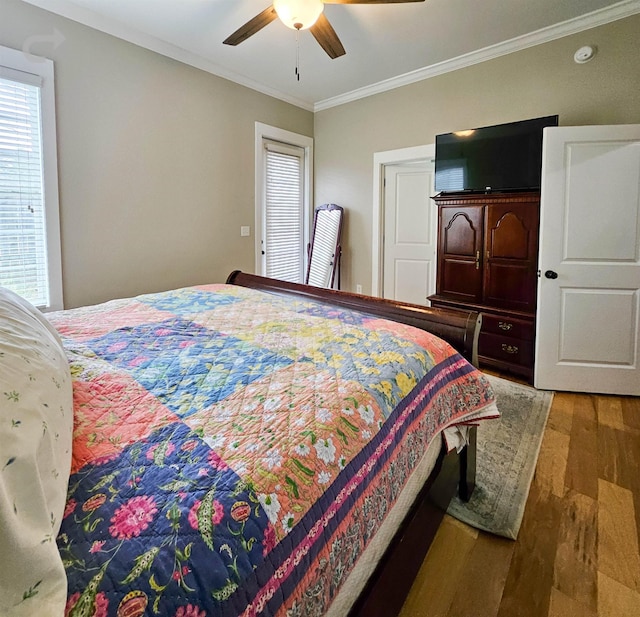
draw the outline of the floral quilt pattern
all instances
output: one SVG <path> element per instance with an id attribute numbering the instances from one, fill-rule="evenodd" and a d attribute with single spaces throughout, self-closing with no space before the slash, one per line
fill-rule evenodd
<path id="1" fill-rule="evenodd" d="M 64 340 L 73 376 L 75 421 L 72 471 L 65 513 L 57 543 L 70 581 L 66 614 L 75 617 L 154 615 L 183 617 L 323 614 L 431 439 L 443 428 L 489 407 L 494 398 L 484 377 L 441 340 L 417 329 L 356 312 L 228 285 L 208 285 L 143 296 L 48 315 Z M 348 537 L 348 555 L 338 558 Z"/>

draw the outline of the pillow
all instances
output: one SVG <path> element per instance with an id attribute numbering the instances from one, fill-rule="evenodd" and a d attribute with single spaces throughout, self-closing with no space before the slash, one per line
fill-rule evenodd
<path id="1" fill-rule="evenodd" d="M 73 417 L 71 377 L 67 358 L 57 333 L 37 309 L 11 291 L 0 287 L 0 553 L 2 560 L 0 571 L 0 614 L 7 617 L 38 616 L 60 617 L 64 613 L 67 591 L 66 575 L 56 542 L 64 510 L 70 470 Z"/>

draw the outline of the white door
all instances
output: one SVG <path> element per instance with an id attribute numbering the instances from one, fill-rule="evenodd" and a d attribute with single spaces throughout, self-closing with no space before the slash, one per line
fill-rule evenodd
<path id="1" fill-rule="evenodd" d="M 435 292 L 435 268 L 437 215 L 435 206 L 430 197 L 433 195 L 434 166 L 432 161 L 384 166 L 384 220 L 383 277 L 383 297 L 423 305 L 427 304 L 426 297 Z"/>
<path id="2" fill-rule="evenodd" d="M 535 376 L 535 387 L 546 389 L 636 395 L 640 394 L 640 125 L 562 127 L 545 129 L 542 182 Z"/>

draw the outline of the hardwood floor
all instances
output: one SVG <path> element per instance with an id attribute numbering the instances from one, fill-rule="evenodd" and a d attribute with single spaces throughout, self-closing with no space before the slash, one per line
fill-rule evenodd
<path id="1" fill-rule="evenodd" d="M 446 515 L 399 617 L 640 617 L 640 398 L 561 393 L 555 393 L 518 540 L 514 542 L 478 531 Z"/>

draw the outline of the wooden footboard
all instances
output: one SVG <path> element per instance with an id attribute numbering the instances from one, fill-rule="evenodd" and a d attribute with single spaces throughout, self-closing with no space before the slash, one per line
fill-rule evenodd
<path id="1" fill-rule="evenodd" d="M 398 321 L 431 332 L 449 343 L 474 366 L 478 366 L 477 348 L 481 322 L 481 316 L 478 312 L 449 309 L 439 309 L 380 298 L 292 283 L 245 273 L 235 270 L 228 276 L 227 283 L 261 290 L 273 293 L 293 295 L 303 298 L 327 303 L 344 308 L 356 310 L 388 319 Z"/>

